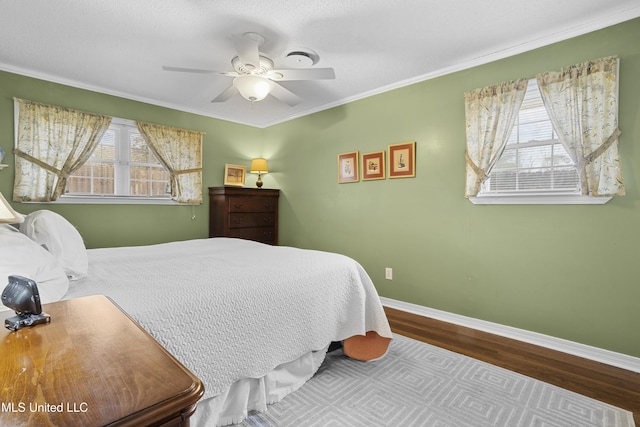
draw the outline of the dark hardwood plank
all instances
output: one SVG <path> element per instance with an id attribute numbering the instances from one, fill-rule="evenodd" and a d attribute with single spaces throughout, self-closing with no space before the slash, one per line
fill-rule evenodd
<path id="1" fill-rule="evenodd" d="M 516 340 L 410 313 L 391 308 L 384 307 L 393 332 L 499 366 L 578 393 L 633 412 L 636 425 L 640 427 L 640 374 L 591 360 Z"/>

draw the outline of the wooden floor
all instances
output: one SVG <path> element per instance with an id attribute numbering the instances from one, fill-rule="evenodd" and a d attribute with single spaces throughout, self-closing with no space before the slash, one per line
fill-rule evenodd
<path id="1" fill-rule="evenodd" d="M 590 397 L 633 412 L 636 426 L 640 427 L 640 374 L 546 348 L 449 323 L 386 307 L 384 308 L 393 332 L 490 363 Z"/>

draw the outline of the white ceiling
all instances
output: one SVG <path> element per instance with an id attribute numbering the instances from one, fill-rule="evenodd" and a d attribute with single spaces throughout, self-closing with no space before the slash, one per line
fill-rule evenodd
<path id="1" fill-rule="evenodd" d="M 640 16 L 639 0 L 404 0 L 400 1 L 378 0 L 278 0 L 0 0 L 0 69 L 78 87 L 258 127 L 268 126 L 408 84 L 512 55 L 631 19 Z M 275 61 L 275 68 L 284 68 L 283 59 L 290 51 L 311 49 L 321 57 L 315 67 L 335 68 L 336 80 L 290 81 L 280 83 L 305 100 L 291 108 L 273 97 L 252 104 L 237 95 L 225 103 L 209 102 L 231 84 L 232 79 L 223 75 L 182 73 L 163 71 L 162 65 L 225 71 L 232 70 L 230 60 L 236 55 L 231 37 L 257 31 L 267 39 L 260 50 Z"/>

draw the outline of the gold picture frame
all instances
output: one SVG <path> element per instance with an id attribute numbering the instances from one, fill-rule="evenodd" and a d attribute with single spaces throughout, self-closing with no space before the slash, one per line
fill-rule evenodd
<path id="1" fill-rule="evenodd" d="M 400 178 L 415 177 L 415 142 L 406 142 L 388 145 L 388 155 L 389 159 L 388 170 L 388 174 L 389 178 Z"/>
<path id="2" fill-rule="evenodd" d="M 358 151 L 355 151 L 339 154 L 338 155 L 338 182 L 342 183 L 359 182 L 358 156 Z"/>
<path id="3" fill-rule="evenodd" d="M 224 174 L 224 186 L 232 186 L 243 187 L 245 184 L 246 170 L 246 166 L 235 165 L 231 164 L 226 164 Z"/>
<path id="4" fill-rule="evenodd" d="M 378 180 L 386 178 L 385 167 L 385 151 L 376 151 L 378 152 L 364 153 L 362 156 L 362 180 Z"/>

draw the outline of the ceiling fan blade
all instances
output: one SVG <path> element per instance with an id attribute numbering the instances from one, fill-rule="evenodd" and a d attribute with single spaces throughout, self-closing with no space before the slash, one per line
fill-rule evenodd
<path id="1" fill-rule="evenodd" d="M 308 80 L 331 79 L 335 79 L 335 72 L 333 68 L 310 68 L 306 69 L 286 69 L 272 70 L 268 72 L 268 78 L 278 81 L 299 80 Z"/>
<path id="2" fill-rule="evenodd" d="M 260 66 L 259 49 L 259 45 L 258 41 L 252 39 L 245 36 L 237 36 L 232 38 L 237 51 L 240 62 L 246 66 L 251 69 L 257 68 Z"/>
<path id="3" fill-rule="evenodd" d="M 287 89 L 277 83 L 273 82 L 273 86 L 270 94 L 290 106 L 294 106 L 300 103 L 302 99 Z"/>
<path id="4" fill-rule="evenodd" d="M 166 71 L 187 72 L 195 73 L 212 74 L 218 73 L 217 71 L 200 69 L 187 68 L 168 66 L 164 66 L 163 64 L 162 68 Z"/>
<path id="5" fill-rule="evenodd" d="M 231 85 L 230 87 L 221 93 L 215 98 L 211 101 L 212 103 L 217 102 L 224 102 L 231 98 L 233 96 L 239 93 L 235 86 Z"/>
<path id="6" fill-rule="evenodd" d="M 211 74 L 217 74 L 226 75 L 232 77 L 236 77 L 238 74 L 235 72 L 230 72 L 210 70 L 200 69 L 188 68 L 168 66 L 163 65 L 162 68 L 166 71 L 186 72 L 190 73 Z"/>

